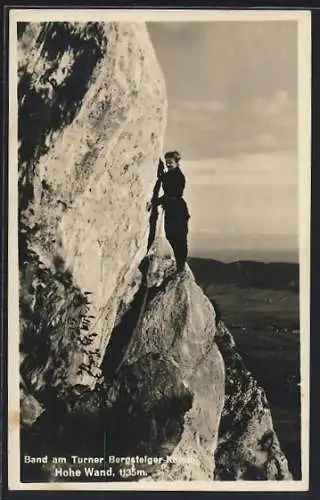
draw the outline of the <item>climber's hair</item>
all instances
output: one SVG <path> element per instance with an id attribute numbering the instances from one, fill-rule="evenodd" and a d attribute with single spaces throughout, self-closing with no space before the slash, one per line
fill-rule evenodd
<path id="1" fill-rule="evenodd" d="M 166 153 L 165 154 L 164 156 L 165 160 L 170 159 L 168 158 L 172 158 L 178 163 L 179 163 L 181 159 L 181 156 L 179 152 L 175 150 L 176 151 L 170 151 Z"/>

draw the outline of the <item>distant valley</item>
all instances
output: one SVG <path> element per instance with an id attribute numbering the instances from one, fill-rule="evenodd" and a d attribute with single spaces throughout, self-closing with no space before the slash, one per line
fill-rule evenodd
<path id="1" fill-rule="evenodd" d="M 262 385 L 266 392 L 273 416 L 274 426 L 284 451 L 288 459 L 290 468 L 295 479 L 300 479 L 300 342 L 299 305 L 299 265 L 294 263 L 266 263 L 250 261 L 241 261 L 230 263 L 225 263 L 210 259 L 190 258 L 189 263 L 197 281 L 214 305 L 218 313 L 226 323 L 237 344 L 237 349 L 247 367 Z"/>

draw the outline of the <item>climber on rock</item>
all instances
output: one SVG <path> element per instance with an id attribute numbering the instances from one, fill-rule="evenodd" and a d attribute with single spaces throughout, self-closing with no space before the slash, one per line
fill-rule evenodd
<path id="1" fill-rule="evenodd" d="M 187 259 L 188 251 L 187 237 L 188 233 L 188 221 L 190 217 L 186 203 L 183 197 L 183 193 L 185 186 L 185 177 L 180 168 L 180 163 L 181 155 L 176 151 L 166 152 L 165 157 L 167 172 L 161 159 L 159 160 L 158 171 L 158 187 L 161 183 L 163 191 L 163 196 L 152 199 L 148 206 L 149 210 L 160 205 L 164 208 L 165 218 L 165 231 L 166 237 L 172 248 L 175 256 L 177 273 L 182 273 L 185 269 L 185 264 Z"/>

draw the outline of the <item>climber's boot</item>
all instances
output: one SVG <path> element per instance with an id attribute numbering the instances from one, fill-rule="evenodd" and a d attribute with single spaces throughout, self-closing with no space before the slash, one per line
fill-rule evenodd
<path id="1" fill-rule="evenodd" d="M 183 279 L 187 278 L 188 274 L 186 269 L 184 268 L 180 270 L 176 270 L 175 275 L 177 280 L 180 281 L 185 280 Z"/>

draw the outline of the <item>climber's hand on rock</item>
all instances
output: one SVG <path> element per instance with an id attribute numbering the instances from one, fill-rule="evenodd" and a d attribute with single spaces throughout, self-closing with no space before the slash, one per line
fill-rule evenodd
<path id="1" fill-rule="evenodd" d="M 164 165 L 163 160 L 162 162 L 161 157 L 159 160 L 157 174 L 158 179 L 163 175 L 165 166 Z"/>

